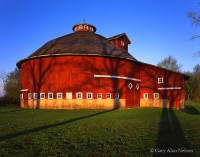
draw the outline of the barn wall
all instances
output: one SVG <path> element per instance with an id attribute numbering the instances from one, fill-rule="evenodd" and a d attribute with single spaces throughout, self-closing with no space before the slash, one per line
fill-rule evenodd
<path id="1" fill-rule="evenodd" d="M 184 84 L 184 76 L 178 73 L 175 73 L 171 71 L 162 69 L 157 67 L 145 64 L 143 64 L 139 67 L 141 68 L 140 75 L 141 81 L 140 88 L 140 105 L 144 107 L 165 107 L 169 108 L 173 107 L 178 108 L 183 108 L 184 106 L 185 93 Z M 159 98 L 158 99 L 154 98 L 154 93 L 158 93 L 159 94 Z M 163 78 L 163 83 L 158 83 L 158 78 Z M 144 99 L 144 95 L 146 92 L 148 95 L 148 99 Z"/>
<path id="2" fill-rule="evenodd" d="M 72 93 L 72 99 L 75 99 L 74 103 L 78 106 L 80 106 L 76 108 L 99 108 L 98 106 L 99 102 L 103 105 L 105 109 L 112 108 L 125 108 L 125 102 L 127 90 L 134 92 L 136 87 L 134 81 L 130 80 L 113 78 L 108 78 L 94 77 L 95 74 L 99 75 L 114 76 L 119 76 L 131 78 L 135 78 L 139 79 L 139 65 L 130 61 L 122 59 L 108 58 L 104 57 L 74 56 L 55 56 L 53 57 L 39 58 L 26 61 L 21 66 L 21 85 L 22 89 L 28 89 L 28 93 L 37 93 L 45 93 L 45 101 L 43 100 L 37 101 L 32 98 L 28 102 L 27 107 L 34 108 L 43 108 L 48 100 L 48 107 L 49 108 L 63 108 L 59 100 L 57 100 L 57 93 L 60 92 L 63 94 L 62 101 L 62 105 L 64 102 L 66 108 L 68 108 L 67 105 L 70 104 L 70 101 L 66 100 L 66 93 Z M 76 100 L 76 93 L 81 91 L 82 95 L 82 100 Z M 88 100 L 86 96 L 88 92 L 92 92 L 93 96 L 92 101 Z M 97 100 L 97 93 L 102 93 L 102 102 L 98 101 Z M 53 100 L 48 99 L 48 94 L 49 92 L 53 93 Z M 108 100 L 106 97 L 107 92 L 111 94 L 111 98 Z M 115 93 L 119 93 L 119 100 L 115 99 Z M 130 90 L 128 86 L 131 82 L 134 86 Z M 134 100 L 139 100 L 139 94 L 136 95 Z M 95 104 L 94 107 L 90 105 L 91 102 Z M 134 107 L 134 103 L 131 104 L 133 105 L 128 107 Z M 81 106 L 83 102 L 84 106 Z M 59 107 L 54 107 L 57 105 Z M 139 93 L 139 90 L 136 91 Z"/>
<path id="3" fill-rule="evenodd" d="M 32 98 L 25 101 L 25 99 L 20 101 L 23 108 L 43 108 L 62 109 L 64 108 L 69 109 L 90 108 L 97 109 L 102 108 L 106 109 L 117 108 L 146 107 L 167 107 L 184 108 L 185 93 L 184 90 L 184 77 L 183 75 L 166 70 L 153 66 L 122 59 L 104 57 L 76 56 L 56 56 L 52 57 L 46 57 L 29 60 L 25 62 L 21 65 L 21 87 L 26 90 L 22 93 L 26 99 L 28 93 L 32 93 Z M 101 77 L 94 77 L 94 75 L 115 76 L 138 79 L 139 81 L 125 79 Z M 45 93 L 44 99 L 33 100 L 33 93 Z M 76 95 L 77 92 L 82 92 L 82 100 L 77 100 Z M 68 100 L 66 97 L 66 93 L 72 93 L 72 100 Z M 57 93 L 62 92 L 62 100 L 57 100 Z M 87 92 L 91 92 L 93 96 L 91 100 L 87 98 Z M 102 94 L 102 98 L 98 100 L 97 96 L 98 92 Z M 48 93 L 53 93 L 53 99 L 48 98 Z M 157 99 L 153 97 L 155 93 L 159 93 L 159 98 Z M 163 83 L 158 83 L 158 78 L 163 78 Z M 144 93 L 148 93 L 148 99 L 144 98 Z M 106 96 L 109 92 L 111 96 L 108 100 Z M 115 93 L 119 93 L 119 98 L 115 98 Z M 164 89 L 169 88 L 171 89 L 164 90 Z"/>
<path id="4" fill-rule="evenodd" d="M 125 38 L 118 38 L 110 40 L 110 42 L 111 42 L 119 48 L 123 50 L 128 51 L 128 46 L 129 42 L 127 38 L 123 37 Z M 121 41 L 125 42 L 124 43 L 124 45 L 121 44 Z"/>

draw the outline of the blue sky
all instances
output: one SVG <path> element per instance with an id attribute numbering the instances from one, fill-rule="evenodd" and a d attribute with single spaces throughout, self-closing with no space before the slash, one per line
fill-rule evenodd
<path id="1" fill-rule="evenodd" d="M 193 57 L 193 54 L 200 49 L 200 39 L 192 40 L 192 41 L 188 39 L 193 35 L 200 34 L 200 29 L 192 26 L 190 20 L 187 16 L 188 11 L 198 10 L 199 5 L 199 0 L 73 0 L 0 0 L 0 70 L 2 69 L 8 72 L 12 71 L 16 66 L 16 62 L 27 57 L 48 41 L 67 34 L 72 33 L 72 26 L 77 23 L 82 23 L 84 18 L 88 24 L 89 23 L 97 27 L 97 34 L 103 35 L 105 37 L 110 37 L 125 32 L 128 36 L 132 43 L 129 47 L 129 51 L 134 57 L 140 61 L 156 65 L 157 63 L 170 55 L 177 59 L 178 63 L 182 65 L 182 71 L 191 71 L 196 64 L 200 63 L 200 57 Z"/>

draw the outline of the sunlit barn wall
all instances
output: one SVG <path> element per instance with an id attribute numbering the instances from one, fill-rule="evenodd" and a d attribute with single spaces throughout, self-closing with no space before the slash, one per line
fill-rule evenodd
<path id="1" fill-rule="evenodd" d="M 72 104 L 75 103 L 74 108 L 124 108 L 129 105 L 129 107 L 140 106 L 138 101 L 132 104 L 127 104 L 125 100 L 134 98 L 135 100 L 139 100 L 139 89 L 135 90 L 136 81 L 122 79 L 110 78 L 102 78 L 94 77 L 94 75 L 103 75 L 120 76 L 139 79 L 140 75 L 139 69 L 140 65 L 128 60 L 116 58 L 103 57 L 85 56 L 55 56 L 51 57 L 46 57 L 31 59 L 25 62 L 21 66 L 21 83 L 22 89 L 28 89 L 28 93 L 45 93 L 45 97 L 48 101 L 41 100 L 40 104 L 37 104 L 39 100 L 31 101 L 29 100 L 27 107 L 34 108 L 38 107 L 41 108 L 41 106 L 49 108 L 64 108 L 73 109 Z M 93 92 L 93 100 L 76 100 L 76 93 L 81 91 L 83 95 L 82 99 L 86 99 L 86 92 Z M 72 98 L 76 101 L 66 101 L 66 92 L 72 92 Z M 64 93 L 63 94 L 62 100 L 56 101 L 56 93 L 60 92 Z M 129 94 L 126 90 L 130 90 L 128 86 L 129 83 L 132 83 L 134 87 L 131 90 L 133 95 L 126 95 Z M 54 92 L 53 96 L 54 101 L 48 99 L 47 94 L 50 92 Z M 102 100 L 97 100 L 97 93 L 102 93 Z M 106 94 L 111 92 L 111 99 L 106 99 Z M 119 93 L 119 100 L 114 99 L 115 93 Z"/>
<path id="2" fill-rule="evenodd" d="M 164 69 L 154 66 L 146 64 L 141 64 L 140 68 L 140 76 L 141 80 L 140 89 L 140 105 L 146 107 L 166 107 L 170 108 L 172 107 L 176 108 L 180 108 L 184 107 L 185 93 L 185 76 L 181 74 Z M 159 99 L 155 99 L 154 97 L 154 93 L 158 93 L 159 95 Z M 163 83 L 158 83 L 158 78 L 163 78 Z M 144 93 L 148 93 L 148 99 L 144 99 Z"/>

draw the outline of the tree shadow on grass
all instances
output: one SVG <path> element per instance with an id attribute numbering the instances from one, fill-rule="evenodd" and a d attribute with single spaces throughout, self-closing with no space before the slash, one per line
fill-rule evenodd
<path id="1" fill-rule="evenodd" d="M 155 157 L 160 156 L 179 156 L 183 157 L 187 156 L 189 157 L 193 157 L 195 156 L 193 151 L 189 144 L 186 140 L 179 121 L 174 112 L 173 109 L 171 109 L 163 108 L 163 109 L 160 122 L 159 127 L 157 142 L 156 148 L 154 148 L 153 156 Z"/>
<path id="2" fill-rule="evenodd" d="M 3 136 L 0 137 L 0 141 L 3 141 L 11 139 L 17 137 L 30 134 L 33 133 L 41 131 L 55 127 L 57 127 L 67 124 L 81 120 L 85 119 L 99 115 L 104 114 L 115 110 L 117 109 L 111 109 L 113 110 L 108 110 L 96 113 L 89 115 L 84 116 L 75 118 L 60 122 L 53 124 L 48 125 L 35 128 L 27 130 L 20 132 L 10 134 Z"/>
<path id="3" fill-rule="evenodd" d="M 200 112 L 194 107 L 185 105 L 185 108 L 180 111 L 182 111 L 189 114 L 196 115 L 200 115 Z"/>
<path id="4" fill-rule="evenodd" d="M 22 109 L 16 109 L 18 110 L 14 110 L 8 111 L 0 112 L 0 114 L 10 113 L 15 112 L 22 111 Z"/>

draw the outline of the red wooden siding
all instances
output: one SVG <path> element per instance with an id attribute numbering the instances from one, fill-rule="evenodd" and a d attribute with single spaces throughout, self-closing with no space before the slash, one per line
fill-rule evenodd
<path id="1" fill-rule="evenodd" d="M 106 100 L 106 94 L 111 92 L 111 99 L 114 99 L 115 93 L 119 93 L 120 99 L 125 99 L 126 107 L 140 107 L 140 99 L 143 99 L 143 94 L 148 93 L 148 99 L 154 99 L 154 93 L 159 93 L 159 99 L 168 99 L 170 107 L 180 108 L 180 103 L 182 99 L 185 99 L 184 86 L 184 75 L 146 64 L 131 61 L 123 59 L 105 57 L 75 56 L 56 56 L 50 57 L 37 58 L 28 60 L 21 65 L 21 85 L 22 89 L 28 89 L 28 92 L 33 93 L 45 93 L 45 98 L 48 99 L 48 92 L 54 93 L 54 99 L 57 99 L 57 92 L 63 92 L 63 99 L 66 99 L 66 92 L 72 92 L 73 99 L 76 99 L 76 92 L 82 92 L 83 99 L 86 99 L 86 92 L 93 92 L 93 99 L 97 99 L 97 93 L 102 93 L 102 98 Z M 117 76 L 139 79 L 142 81 L 137 81 L 115 78 L 110 78 L 94 77 L 94 75 Z M 177 88 L 177 87 L 181 89 L 159 90 L 161 88 Z M 158 82 L 158 78 L 163 78 L 164 82 L 160 84 Z M 127 87 L 131 82 L 132 88 Z M 139 89 L 135 88 L 138 83 Z"/>
<path id="2" fill-rule="evenodd" d="M 123 50 L 128 51 L 128 44 L 130 44 L 130 42 L 128 38 L 124 35 L 122 37 L 111 39 L 110 42 L 111 42 L 119 48 Z M 121 41 L 124 42 L 124 45 L 121 44 Z"/>
<path id="3" fill-rule="evenodd" d="M 127 84 L 132 81 L 122 79 L 110 78 L 98 78 L 94 77 L 94 74 L 103 75 L 123 76 L 124 77 L 136 78 L 139 79 L 139 65 L 133 62 L 127 60 L 111 58 L 101 57 L 75 56 L 61 56 L 55 57 L 41 58 L 35 59 L 24 62 L 21 67 L 21 83 L 22 89 L 28 89 L 32 93 L 43 93 L 54 92 L 54 97 L 56 100 L 56 92 L 63 92 L 63 99 L 65 99 L 65 92 L 73 92 L 73 98 L 76 98 L 76 92 L 83 92 L 83 99 L 86 99 L 86 92 L 93 92 L 93 99 L 97 99 L 97 93 L 102 93 L 104 99 L 106 97 L 106 93 L 111 93 L 113 99 L 115 93 L 119 93 L 121 99 L 126 99 Z M 134 96 L 134 100 L 139 100 L 139 94 Z M 136 106 L 139 106 L 139 102 L 136 102 Z M 133 82 L 134 86 L 132 90 L 135 88 L 135 84 Z M 135 106 L 132 102 L 132 107 Z M 47 99 L 47 93 L 46 95 Z M 131 107 L 131 105 L 128 106 Z"/>
<path id="4" fill-rule="evenodd" d="M 140 88 L 140 97 L 142 100 L 144 92 L 145 93 L 149 93 L 148 94 L 149 99 L 154 99 L 153 96 L 154 93 L 159 93 L 159 99 L 168 99 L 170 107 L 175 107 L 179 108 L 180 102 L 181 99 L 185 99 L 184 86 L 184 75 L 178 74 L 180 73 L 175 73 L 171 71 L 162 69 L 157 67 L 145 64 L 142 64 L 140 68 L 141 68 L 140 75 L 141 81 Z M 163 78 L 163 83 L 158 84 L 158 78 Z M 177 88 L 175 87 L 179 87 L 182 89 L 174 89 L 172 88 Z M 166 88 L 170 88 L 171 89 L 166 89 Z M 164 87 L 165 89 L 164 91 L 163 89 Z M 161 89 L 162 88 L 162 90 L 158 90 Z"/>

